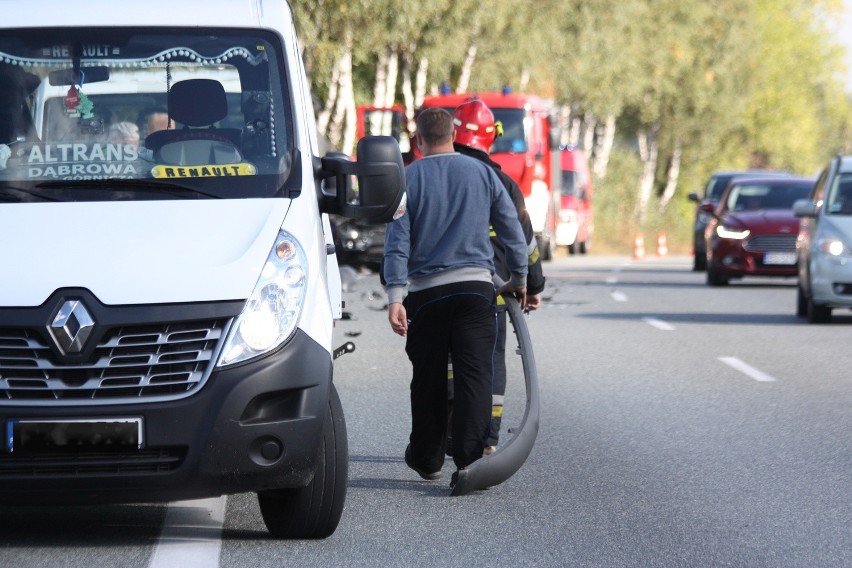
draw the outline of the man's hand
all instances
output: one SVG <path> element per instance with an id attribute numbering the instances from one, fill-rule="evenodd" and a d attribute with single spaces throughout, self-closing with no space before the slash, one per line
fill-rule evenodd
<path id="1" fill-rule="evenodd" d="M 525 309 L 527 312 L 535 310 L 539 308 L 541 304 L 541 294 L 526 295 L 526 302 Z"/>
<path id="2" fill-rule="evenodd" d="M 507 283 L 497 289 L 497 294 L 507 294 L 513 296 L 519 303 L 522 310 L 526 310 L 527 299 L 526 294 L 526 287 L 520 288 L 514 287 Z"/>
<path id="3" fill-rule="evenodd" d="M 405 307 L 400 303 L 391 303 L 388 307 L 388 317 L 392 330 L 399 335 L 405 337 L 408 329 L 407 314 Z"/>

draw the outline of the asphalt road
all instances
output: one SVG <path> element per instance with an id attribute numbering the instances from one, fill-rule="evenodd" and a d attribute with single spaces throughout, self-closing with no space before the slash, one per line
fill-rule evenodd
<path id="1" fill-rule="evenodd" d="M 352 340 L 357 349 L 337 361 L 335 379 L 346 411 L 351 459 L 347 505 L 338 531 L 325 541 L 274 541 L 266 535 L 254 497 L 246 495 L 177 504 L 71 508 L 0 508 L 0 567 L 195 567 L 369 566 L 808 567 L 852 567 L 852 312 L 836 312 L 832 325 L 810 325 L 795 317 L 795 280 L 744 280 L 722 288 L 707 288 L 703 274 L 690 272 L 691 258 L 669 257 L 633 261 L 626 257 L 558 257 L 545 267 L 548 283 L 543 307 L 529 318 L 542 394 L 541 425 L 535 448 L 525 466 L 505 484 L 464 497 L 449 497 L 449 463 L 440 482 L 424 482 L 402 462 L 409 426 L 408 385 L 410 366 L 403 352 L 404 341 L 387 326 L 384 296 L 375 275 L 354 274 L 345 295 L 351 317 L 336 326 L 337 345 Z M 518 357 L 512 355 L 504 437 L 519 423 L 524 401 Z"/>

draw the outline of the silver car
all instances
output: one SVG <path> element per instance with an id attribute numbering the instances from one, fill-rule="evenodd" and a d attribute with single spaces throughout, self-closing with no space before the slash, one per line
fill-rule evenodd
<path id="1" fill-rule="evenodd" d="M 825 323 L 831 321 L 833 308 L 852 308 L 852 155 L 843 156 L 837 155 L 821 173 L 808 200 L 797 201 L 794 205 L 794 214 L 801 218 L 797 246 L 799 283 L 798 288 L 797 315 L 806 318 L 813 323 Z"/>

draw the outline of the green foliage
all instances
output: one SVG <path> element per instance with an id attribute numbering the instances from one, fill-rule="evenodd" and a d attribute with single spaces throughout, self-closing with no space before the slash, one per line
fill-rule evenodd
<path id="1" fill-rule="evenodd" d="M 594 248 L 595 252 L 607 252 L 629 254 L 632 250 L 633 236 L 639 229 L 635 221 L 634 214 L 636 199 L 635 187 L 642 170 L 642 165 L 635 153 L 622 147 L 613 151 L 609 165 L 609 170 L 605 179 L 595 179 L 593 202 L 595 219 Z"/>
<path id="2" fill-rule="evenodd" d="M 432 0 L 423 3 L 398 0 L 294 0 L 292 4 L 304 47 L 306 65 L 318 99 L 326 98 L 345 32 L 351 31 L 356 103 L 371 102 L 376 62 L 388 49 L 415 65 L 428 61 L 427 85 L 456 84 L 469 47 L 477 46 L 469 90 L 493 90 L 505 85 L 553 98 L 582 116 L 617 117 L 618 139 L 635 143 L 637 131 L 653 127 L 660 150 L 655 189 L 645 227 L 633 226 L 641 166 L 634 147 L 620 146 L 612 155 L 607 175 L 596 189 L 597 227 L 595 250 L 607 242 L 631 245 L 634 232 L 666 229 L 673 250 L 681 238 L 688 243 L 693 210 L 685 194 L 696 191 L 713 170 L 761 166 L 812 174 L 837 152 L 852 152 L 852 107 L 842 81 L 843 53 L 826 30 L 826 21 L 841 10 L 840 0 L 509 0 Z M 658 199 L 667 180 L 669 161 L 676 148 L 682 150 L 681 171 L 676 194 L 664 211 L 657 211 Z"/>

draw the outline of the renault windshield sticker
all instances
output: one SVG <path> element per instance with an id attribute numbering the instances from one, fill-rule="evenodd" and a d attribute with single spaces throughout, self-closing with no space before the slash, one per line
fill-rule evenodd
<path id="1" fill-rule="evenodd" d="M 151 174 L 154 178 L 161 179 L 176 179 L 185 178 L 208 177 L 251 176 L 256 175 L 256 168 L 253 164 L 245 163 L 238 163 L 236 164 L 208 165 L 190 166 L 169 166 L 159 165 L 152 168 Z"/>
<path id="2" fill-rule="evenodd" d="M 28 178 L 72 179 L 92 179 L 131 178 L 138 177 L 138 171 L 132 163 L 138 159 L 138 150 L 136 144 L 124 144 L 102 143 L 93 144 L 75 143 L 57 143 L 59 144 L 33 145 L 24 158 Z"/>
<path id="3" fill-rule="evenodd" d="M 87 58 L 118 56 L 121 52 L 119 47 L 102 44 L 95 45 L 93 44 L 85 44 L 81 46 L 81 52 L 77 55 Z M 63 45 L 56 45 L 52 46 L 46 46 L 41 49 L 42 57 L 49 59 L 63 59 L 73 57 L 73 51 L 71 46 Z"/>

